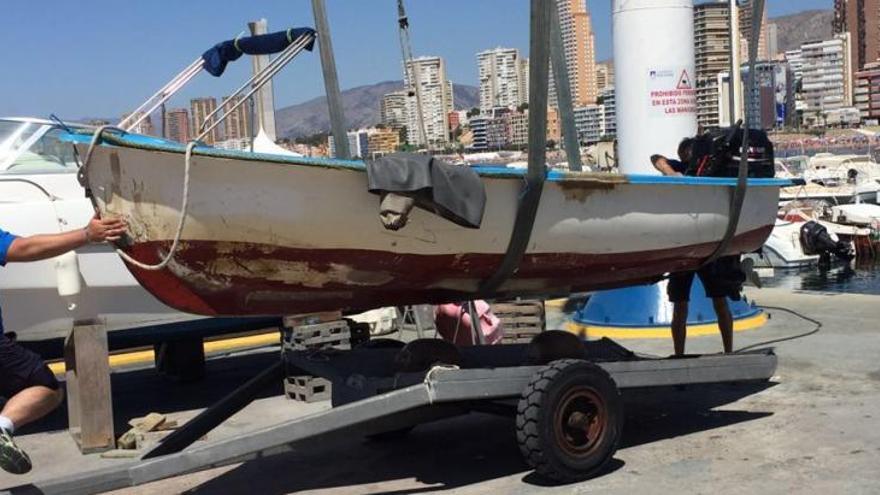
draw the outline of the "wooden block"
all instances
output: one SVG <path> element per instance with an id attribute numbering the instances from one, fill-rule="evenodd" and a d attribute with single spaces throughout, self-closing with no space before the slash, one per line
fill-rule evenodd
<path id="1" fill-rule="evenodd" d="M 178 426 L 178 422 L 175 420 L 171 420 L 166 417 L 165 421 L 155 427 L 152 431 L 166 431 L 176 429 Z M 144 421 L 145 417 L 137 417 L 129 420 L 128 425 L 133 428 L 137 427 Z"/>
<path id="2" fill-rule="evenodd" d="M 83 453 L 101 452 L 114 448 L 115 444 L 112 408 L 112 401 L 106 328 L 102 321 L 76 322 L 65 340 L 64 349 L 65 359 L 70 432 Z"/>
<path id="3" fill-rule="evenodd" d="M 120 436 L 116 443 L 116 447 L 119 449 L 128 450 L 133 450 L 138 448 L 143 439 L 143 433 L 137 428 L 132 428 Z"/>
<path id="4" fill-rule="evenodd" d="M 162 424 L 166 421 L 166 416 L 158 413 L 152 412 L 145 417 L 141 419 L 143 420 L 138 424 L 133 426 L 142 433 L 154 431 Z"/>

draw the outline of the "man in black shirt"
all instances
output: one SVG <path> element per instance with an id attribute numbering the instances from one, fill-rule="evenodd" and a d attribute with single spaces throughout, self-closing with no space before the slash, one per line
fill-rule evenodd
<path id="1" fill-rule="evenodd" d="M 717 317 L 725 354 L 732 352 L 733 320 L 726 298 L 731 294 L 731 284 L 729 280 L 731 262 L 739 259 L 736 257 L 723 257 L 716 261 L 700 268 L 696 271 L 675 273 L 670 276 L 667 288 L 668 297 L 673 306 L 673 316 L 671 326 L 675 356 L 684 355 L 690 289 L 695 275 L 699 277 L 704 287 L 707 297 L 711 298 Z M 693 140 L 687 137 L 679 145 L 678 150 L 679 160 L 669 159 L 661 155 L 651 155 L 651 161 L 656 169 L 667 176 L 681 176 L 686 174 L 692 151 Z"/>

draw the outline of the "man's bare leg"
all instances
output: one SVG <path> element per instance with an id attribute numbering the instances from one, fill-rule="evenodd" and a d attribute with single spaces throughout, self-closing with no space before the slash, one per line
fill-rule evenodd
<path id="1" fill-rule="evenodd" d="M 61 389 L 56 390 L 43 386 L 33 386 L 23 390 L 9 399 L 4 406 L 0 415 L 11 420 L 16 429 L 43 417 L 59 406 L 63 398 L 63 393 Z"/>
<path id="2" fill-rule="evenodd" d="M 712 299 L 714 308 L 718 319 L 718 325 L 720 330 L 724 351 L 726 353 L 732 353 L 733 349 L 733 320 L 726 298 L 721 297 Z"/>
<path id="3" fill-rule="evenodd" d="M 680 356 L 684 354 L 686 337 L 686 330 L 688 311 L 688 301 L 678 302 L 673 303 L 673 316 L 671 326 L 674 349 L 675 356 Z"/>

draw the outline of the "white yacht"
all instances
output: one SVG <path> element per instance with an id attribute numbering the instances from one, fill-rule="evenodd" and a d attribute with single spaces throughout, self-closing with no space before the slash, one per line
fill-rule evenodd
<path id="1" fill-rule="evenodd" d="M 819 255 L 805 255 L 800 238 L 800 232 L 803 222 L 794 222 L 782 220 L 777 220 L 772 232 L 760 252 L 744 255 L 754 261 L 754 268 L 796 269 L 817 264 L 819 260 Z"/>
<path id="2" fill-rule="evenodd" d="M 777 171 L 781 168 L 795 177 L 799 176 L 804 179 L 805 185 L 783 188 L 780 197 L 782 201 L 820 199 L 836 204 L 844 204 L 860 202 L 869 203 L 877 203 L 880 196 L 880 166 L 867 155 L 837 155 L 829 153 L 819 153 L 812 157 L 793 157 L 777 164 Z"/>
<path id="3" fill-rule="evenodd" d="M 15 332 L 21 340 L 40 340 L 65 336 L 75 320 L 103 317 L 108 325 L 108 331 L 181 321 L 197 317 L 167 307 L 143 289 L 126 268 L 111 246 L 104 244 L 84 246 L 73 255 L 32 263 L 8 264 L 0 274 L 0 301 L 5 332 Z M 58 135 L 63 132 L 62 124 L 44 120 L 25 118 L 2 118 L 0 122 L 0 228 L 18 235 L 59 232 L 84 226 L 94 214 L 94 209 L 77 178 L 77 168 L 73 145 L 59 141 Z"/>

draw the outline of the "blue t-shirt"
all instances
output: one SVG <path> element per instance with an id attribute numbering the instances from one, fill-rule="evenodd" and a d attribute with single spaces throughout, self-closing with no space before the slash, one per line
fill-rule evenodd
<path id="1" fill-rule="evenodd" d="M 12 243 L 17 237 L 1 229 L 0 230 L 0 266 L 4 266 L 6 263 L 8 250 Z M 0 312 L 0 337 L 4 333 L 2 321 L 2 312 Z"/>
<path id="2" fill-rule="evenodd" d="M 7 259 L 7 255 L 9 248 L 14 240 L 18 237 L 5 231 L 0 228 L 0 266 L 5 266 Z"/>

